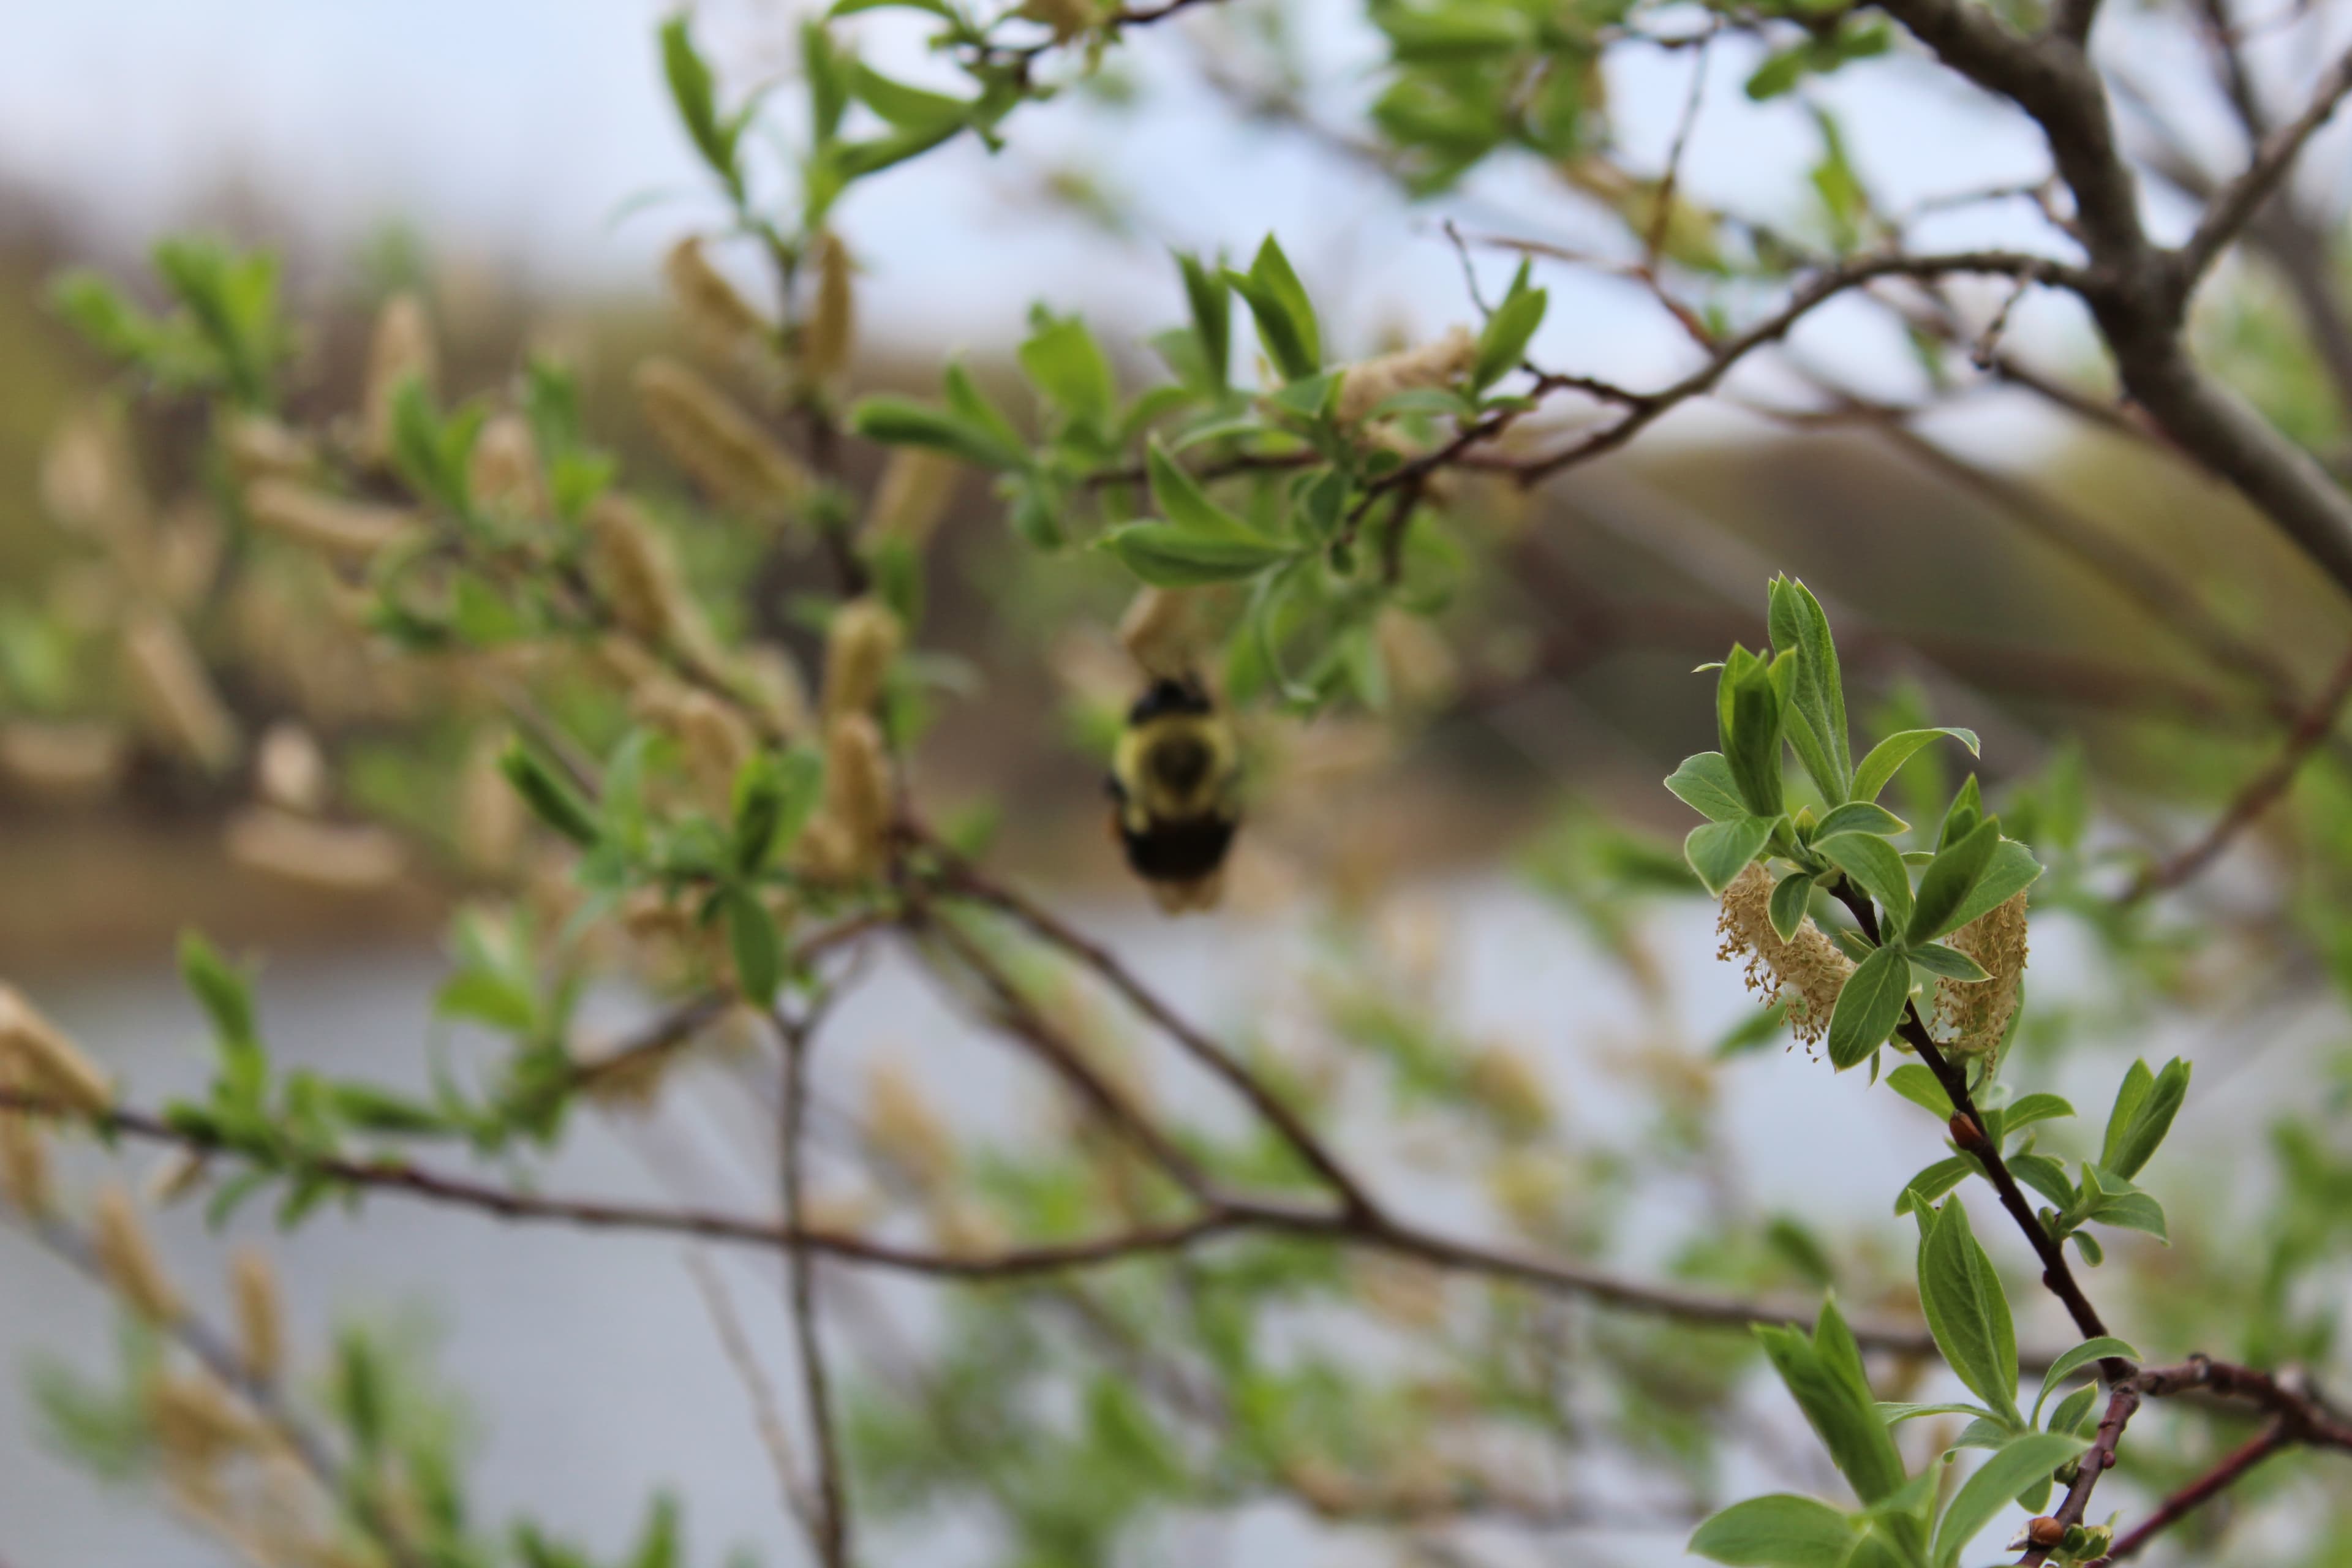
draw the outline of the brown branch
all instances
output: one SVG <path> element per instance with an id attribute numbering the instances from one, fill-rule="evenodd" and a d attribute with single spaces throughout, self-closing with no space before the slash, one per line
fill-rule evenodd
<path id="1" fill-rule="evenodd" d="M 2176 255 L 2182 288 L 2192 288 L 2224 247 L 2250 224 L 2254 215 L 2281 185 L 2310 139 L 2330 120 L 2347 94 L 2352 94 L 2352 51 L 2347 51 L 2323 74 L 2303 112 L 2263 139 L 2245 169 L 2220 190 Z"/>
<path id="2" fill-rule="evenodd" d="M 850 1520 L 827 1364 L 823 1349 L 815 1294 L 815 1273 L 805 1218 L 803 1170 L 807 1097 L 807 1062 L 814 1032 L 806 1023 L 779 1016 L 776 1022 L 784 1061 L 779 1119 L 779 1173 L 786 1230 L 787 1289 L 803 1385 L 803 1402 L 816 1462 L 817 1502 L 812 1533 L 823 1568 L 848 1568 L 850 1559 Z"/>
<path id="3" fill-rule="evenodd" d="M 2151 1516 L 2116 1541 L 2111 1552 L 2092 1568 L 2134 1557 L 2163 1531 L 2238 1482 L 2270 1456 L 2292 1445 L 2283 1427 L 2274 1425 L 2231 1453 L 2207 1473 L 2167 1499 Z"/>
<path id="4" fill-rule="evenodd" d="M 2347 651 L 2322 696 L 2301 718 L 2272 763 L 2243 785 L 2222 814 L 2199 840 L 2168 860 L 2144 868 L 2119 900 L 2129 904 L 2183 885 L 2216 859 L 2235 837 L 2253 823 L 2287 792 L 2305 760 L 2328 738 L 2347 700 L 2352 699 L 2352 651 Z"/>
<path id="5" fill-rule="evenodd" d="M 804 1494 L 773 1388 L 766 1376 L 719 1270 L 698 1250 L 688 1249 L 684 1262 L 704 1300 L 723 1353 L 745 1389 L 758 1433 L 787 1510 L 806 1528 L 814 1529 L 814 1506 Z"/>
<path id="6" fill-rule="evenodd" d="M 2143 1394 L 2131 1382 L 2115 1387 L 2090 1447 L 2078 1458 L 2075 1477 L 2060 1506 L 2052 1518 L 2062 1530 L 2080 1523 L 2084 1519 L 2093 1490 L 2101 1476 L 2116 1463 L 2117 1447 L 2128 1422 L 2140 1405 Z M 2029 1550 L 2018 1562 L 2026 1565 L 2044 1564 L 2055 1548 L 2036 1546 Z"/>

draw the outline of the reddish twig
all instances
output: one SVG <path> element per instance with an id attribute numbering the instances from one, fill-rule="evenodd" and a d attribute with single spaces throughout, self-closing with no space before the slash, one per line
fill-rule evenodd
<path id="1" fill-rule="evenodd" d="M 2168 1498 L 2149 1517 L 2116 1541 L 2109 1553 L 2098 1561 L 2101 1565 L 2134 1557 L 2158 1535 L 2235 1484 L 2266 1458 L 2293 1444 L 2284 1426 L 2275 1424 L 2227 1456 L 2210 1470 Z"/>

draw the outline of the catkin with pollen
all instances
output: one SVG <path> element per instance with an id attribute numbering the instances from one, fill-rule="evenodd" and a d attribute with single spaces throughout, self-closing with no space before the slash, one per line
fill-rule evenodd
<path id="1" fill-rule="evenodd" d="M 374 324 L 362 392 L 362 455 L 377 467 L 389 462 L 394 447 L 398 397 L 403 385 L 414 379 L 430 395 L 436 388 L 439 355 L 431 323 L 422 302 L 415 294 L 400 293 L 384 301 Z"/>
<path id="2" fill-rule="evenodd" d="M 1724 892 L 1717 929 L 1722 940 L 1717 957 L 1727 959 L 1745 954 L 1747 984 L 1768 1003 L 1787 998 L 1789 1025 L 1798 1038 L 1811 1046 L 1824 1037 L 1839 993 L 1855 966 L 1808 916 L 1785 942 L 1771 925 L 1769 910 L 1775 881 L 1761 863 L 1750 863 Z"/>
<path id="3" fill-rule="evenodd" d="M 87 1055 L 11 986 L 0 984 L 0 1070 L 24 1083 L 30 1090 L 83 1114 L 98 1117 L 111 1110 L 115 1098 L 113 1082 Z"/>
<path id="4" fill-rule="evenodd" d="M 1365 417 L 1388 398 L 1402 391 L 1448 386 L 1468 373 L 1476 360 L 1477 342 L 1466 328 L 1458 324 L 1431 342 L 1360 362 L 1345 369 L 1338 411 L 1342 421 L 1352 422 Z"/>
<path id="5" fill-rule="evenodd" d="M 1989 980 L 1971 983 L 1939 981 L 1935 1008 L 1949 1049 L 1964 1056 L 1998 1053 L 2018 1008 L 2028 954 L 2027 895 L 2021 891 L 1946 937 L 1947 944 L 1969 955 L 1989 973 Z"/>
<path id="6" fill-rule="evenodd" d="M 93 1248 L 105 1277 L 123 1300 L 151 1322 L 165 1325 L 178 1320 L 184 1311 L 183 1300 L 156 1251 L 127 1191 L 111 1184 L 100 1192 L 95 1205 Z"/>
<path id="7" fill-rule="evenodd" d="M 805 503 L 813 481 L 798 459 L 771 438 L 753 419 L 716 387 L 687 367 L 668 360 L 652 359 L 640 365 L 634 381 L 647 424 L 672 458 L 719 501 L 763 522 L 779 522 L 797 514 Z"/>
<path id="8" fill-rule="evenodd" d="M 690 237 L 674 245 L 664 263 L 664 277 L 691 331 L 701 344 L 714 354 L 732 356 L 766 342 L 771 333 L 770 325 L 711 263 L 699 238 Z"/>

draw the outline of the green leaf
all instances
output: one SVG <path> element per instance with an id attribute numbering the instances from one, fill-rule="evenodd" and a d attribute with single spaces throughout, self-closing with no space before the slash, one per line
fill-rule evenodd
<path id="1" fill-rule="evenodd" d="M 1750 815 L 1733 778 L 1728 763 L 1720 752 L 1705 752 L 1689 757 L 1664 782 L 1670 792 L 1713 822 L 1722 823 L 1742 821 Z"/>
<path id="2" fill-rule="evenodd" d="M 1097 547 L 1110 552 L 1144 583 L 1163 587 L 1198 586 L 1248 578 L 1297 557 L 1297 548 L 1260 535 L 1225 536 L 1200 533 L 1166 522 L 1135 522 L 1111 530 L 1098 540 Z"/>
<path id="3" fill-rule="evenodd" d="M 1858 1351 L 1833 1302 L 1825 1302 L 1812 1337 L 1795 1328 L 1759 1325 L 1754 1335 L 1843 1474 L 1864 1503 L 1876 1502 L 1900 1490 L 1906 1479 L 1902 1461 L 1862 1375 Z"/>
<path id="4" fill-rule="evenodd" d="M 1926 728 L 1901 731 L 1885 738 L 1871 750 L 1855 772 L 1851 795 L 1855 800 L 1873 801 L 1910 757 L 1938 737 L 1948 736 L 1961 741 L 1972 755 L 1979 754 L 1979 743 L 1973 731 L 1961 728 Z"/>
<path id="5" fill-rule="evenodd" d="M 1894 1212 L 1898 1215 L 1917 1212 L 1926 1213 L 1937 1201 L 1980 1168 L 1975 1161 L 1966 1156 L 1954 1155 L 1922 1170 L 1907 1183 L 1895 1204 Z"/>
<path id="6" fill-rule="evenodd" d="M 1769 632 L 1774 649 L 1796 655 L 1790 704 L 1795 720 L 1788 736 L 1811 776 L 1832 806 L 1844 803 L 1852 792 L 1852 766 L 1842 676 L 1831 630 L 1817 598 L 1799 581 L 1783 576 L 1775 578 L 1769 589 Z"/>
<path id="7" fill-rule="evenodd" d="M 1987 868 L 1959 907 L 1950 916 L 1947 930 L 1956 930 L 1983 916 L 2036 882 L 2043 869 L 2024 844 L 2003 837 L 1996 845 Z"/>
<path id="8" fill-rule="evenodd" d="M 1954 1564 L 1968 1543 L 2008 1507 L 2012 1498 L 2087 1448 L 2087 1442 L 2067 1434 L 2030 1433 L 2019 1436 L 1993 1455 L 1963 1485 L 1945 1510 L 1935 1535 L 1931 1559 L 1940 1568 Z"/>
<path id="9" fill-rule="evenodd" d="M 2026 1152 L 2009 1155 L 2007 1163 L 2011 1173 L 2021 1183 L 2044 1197 L 2063 1210 L 2070 1208 L 2076 1201 L 2076 1191 L 2065 1176 L 2063 1164 L 2046 1155 Z"/>
<path id="10" fill-rule="evenodd" d="M 1180 252 L 1176 254 L 1196 336 L 1213 387 L 1222 389 L 1228 384 L 1231 343 L 1231 289 L 1222 270 L 1213 271 L 1194 256 Z"/>
<path id="11" fill-rule="evenodd" d="M 2090 1382 L 2066 1396 L 2053 1411 L 2046 1430 L 2088 1436 L 2096 1429 L 2091 1412 L 2099 1394 L 2099 1384 Z"/>
<path id="12" fill-rule="evenodd" d="M 1980 983 L 1990 978 L 1990 974 L 1976 960 L 1955 949 L 1938 943 L 1927 942 L 1906 948 L 1906 956 L 1917 967 L 1938 978 L 1968 984 Z"/>
<path id="13" fill-rule="evenodd" d="M 1963 1205 L 1955 1200 L 1942 1205 L 1923 1236 L 1917 1256 L 1917 1276 L 1922 1305 L 1931 1333 L 1961 1382 L 2015 1427 L 2022 1424 L 2016 1406 L 2017 1353 L 2013 1325 L 2008 1303 L 1990 1261 L 1972 1235 Z"/>
<path id="14" fill-rule="evenodd" d="M 1882 947 L 1869 953 L 1847 980 L 1834 1005 L 1827 1037 L 1828 1053 L 1835 1069 L 1844 1071 L 1868 1058 L 1887 1038 L 1900 1023 L 1910 991 L 1910 968 L 1901 950 Z"/>
<path id="15" fill-rule="evenodd" d="M 1153 499 L 1171 526 L 1206 538 L 1236 539 L 1272 542 L 1233 512 L 1217 504 L 1196 479 L 1178 464 L 1156 437 L 1148 444 L 1146 458 L 1147 476 Z"/>
<path id="16" fill-rule="evenodd" d="M 745 999 L 764 1009 L 772 1005 L 782 977 L 782 940 L 772 915 L 755 895 L 741 889 L 730 889 L 724 898 L 724 908 L 730 948 L 735 963 L 740 987 Z"/>
<path id="17" fill-rule="evenodd" d="M 2141 1231 L 2168 1244 L 2166 1215 L 2159 1203 L 2148 1194 L 2134 1192 L 2108 1194 L 2095 1205 L 2087 1216 L 2089 1220 L 2116 1227 Z"/>
<path id="18" fill-rule="evenodd" d="M 1523 52 L 1536 42 L 1534 26 L 1528 16 L 1508 5 L 1473 2 L 1434 5 L 1384 5 L 1371 8 L 1371 19 L 1390 39 L 1392 58 L 1400 64 L 1455 64 Z"/>
<path id="19" fill-rule="evenodd" d="M 2100 1164 L 2127 1181 L 2134 1179 L 2161 1144 L 2185 1099 L 2190 1074 L 2189 1065 L 2176 1057 L 2158 1073 L 2151 1074 L 2143 1060 L 2136 1061 L 2125 1079 L 2107 1125 Z"/>
<path id="20" fill-rule="evenodd" d="M 1882 837 L 1892 837 L 1906 831 L 1909 825 L 1875 803 L 1855 801 L 1834 807 L 1821 819 L 1815 830 L 1816 837 L 1855 832 Z"/>
<path id="21" fill-rule="evenodd" d="M 823 759 L 813 749 L 796 748 L 785 753 L 761 752 L 746 763 L 734 781 L 732 795 L 733 839 L 731 854 L 738 875 L 757 876 L 779 850 L 793 844 L 822 794 Z"/>
<path id="22" fill-rule="evenodd" d="M 1891 942 L 1906 925 L 1912 911 L 1912 894 L 1908 873 L 1899 853 L 1884 839 L 1869 834 L 1844 833 L 1817 839 L 1813 848 L 1848 876 L 1879 904 L 1883 919 L 1882 931 Z"/>
<path id="23" fill-rule="evenodd" d="M 2077 1114 L 2071 1104 L 2060 1096 L 2044 1092 L 2035 1092 L 2021 1097 L 1998 1111 L 1998 1123 L 2004 1136 L 2017 1131 L 2032 1123 L 2052 1119 L 2070 1118 Z"/>
<path id="24" fill-rule="evenodd" d="M 179 963 L 184 981 L 208 1014 L 218 1037 L 225 1043 L 243 1045 L 257 1041 L 258 1035 L 248 978 L 226 961 L 203 935 L 192 929 L 183 932 L 179 949 Z"/>
<path id="25" fill-rule="evenodd" d="M 1541 289 L 1515 289 L 1490 315 L 1480 335 L 1470 380 L 1472 393 L 1479 393 L 1519 365 L 1525 356 L 1527 346 L 1544 318 L 1548 305 L 1548 292 Z"/>
<path id="26" fill-rule="evenodd" d="M 1704 1521 L 1689 1540 L 1687 1551 L 1718 1563 L 1759 1568 L 1818 1568 L 1843 1563 L 1861 1532 L 1846 1514 L 1815 1500 L 1790 1494 L 1771 1494 L 1737 1503 Z"/>
<path id="27" fill-rule="evenodd" d="M 839 179 L 845 182 L 866 178 L 926 153 L 957 134 L 961 128 L 958 122 L 943 121 L 897 131 L 882 137 L 836 143 L 828 150 L 827 163 Z"/>
<path id="28" fill-rule="evenodd" d="M 1099 429 L 1108 426 L 1116 405 L 1116 391 L 1109 364 L 1085 322 L 1076 315 L 1047 319 L 1018 351 L 1020 362 L 1032 381 L 1045 396 L 1080 420 Z"/>
<path id="29" fill-rule="evenodd" d="M 1684 851 L 1686 861 L 1710 893 L 1719 897 L 1739 872 L 1765 848 L 1774 830 L 1774 818 L 1748 817 L 1737 821 L 1709 823 L 1693 830 L 1685 838 Z"/>
<path id="30" fill-rule="evenodd" d="M 601 835 L 596 814 L 582 795 L 538 756 L 519 742 L 510 746 L 500 758 L 500 768 L 534 814 L 546 825 L 584 848 L 594 845 Z"/>
<path id="31" fill-rule="evenodd" d="M 1006 445 L 991 430 L 936 406 L 897 395 L 880 395 L 863 399 L 850 410 L 847 426 L 853 434 L 882 444 L 919 446 L 944 451 L 986 469 L 1016 469 L 1027 464 L 1027 453 L 1017 445 Z"/>
<path id="32" fill-rule="evenodd" d="M 1270 234 L 1261 246 L 1247 274 L 1227 270 L 1226 279 L 1249 308 L 1268 357 L 1287 380 L 1294 381 L 1315 374 L 1322 366 L 1319 330 L 1310 300 L 1276 239 Z"/>
<path id="33" fill-rule="evenodd" d="M 1954 1108 L 1940 1082 L 1924 1064 L 1912 1062 L 1900 1065 L 1886 1076 L 1887 1086 L 1904 1098 L 1929 1111 L 1940 1121 L 1948 1121 L 1954 1113 Z"/>
<path id="34" fill-rule="evenodd" d="M 2137 1363 L 2141 1359 L 2138 1352 L 2127 1342 L 2110 1335 L 2088 1340 L 2064 1352 L 2054 1361 L 2043 1374 L 2042 1387 L 2029 1415 L 2029 1424 L 2038 1425 L 2043 1403 L 2069 1374 L 2082 1367 L 2108 1359 L 2117 1359 Z"/>
<path id="35" fill-rule="evenodd" d="M 1769 908 L 1769 916 L 1776 934 L 1784 942 L 1790 941 L 1805 919 L 1814 879 L 1810 874 L 1793 873 L 1785 877 L 1775 886 Z"/>
<path id="36" fill-rule="evenodd" d="M 901 130 L 955 129 L 967 121 L 974 105 L 963 100 L 910 86 L 877 73 L 861 62 L 852 68 L 855 95 L 888 124 Z"/>
<path id="37" fill-rule="evenodd" d="M 726 182 L 731 194 L 740 195 L 740 177 L 736 160 L 736 132 L 722 123 L 717 106 L 715 83 L 711 71 L 692 41 L 688 16 L 682 13 L 667 19 L 660 30 L 663 68 L 674 106 L 696 149 L 708 165 Z"/>
<path id="38" fill-rule="evenodd" d="M 1737 646 L 1724 666 L 1718 684 L 1718 724 L 1722 748 L 1742 800 L 1759 816 L 1778 816 L 1783 801 L 1782 736 L 1784 708 L 1780 681 L 1788 676 L 1790 668 L 1778 659 L 1769 662 Z"/>
<path id="39" fill-rule="evenodd" d="M 1876 1407 L 1882 1418 L 1891 1426 L 1913 1419 L 1943 1415 L 1966 1415 L 1978 1420 L 1994 1419 L 1992 1413 L 1974 1405 L 1964 1403 L 1911 1404 L 1894 1402 L 1880 1402 Z"/>
<path id="40" fill-rule="evenodd" d="M 1939 851 L 1921 877 L 1911 918 L 1906 928 L 1904 941 L 1912 944 L 1932 942 L 1961 923 L 1954 917 L 1963 909 L 1990 868 L 2001 837 L 1996 820 L 1986 820 L 1955 844 Z"/>

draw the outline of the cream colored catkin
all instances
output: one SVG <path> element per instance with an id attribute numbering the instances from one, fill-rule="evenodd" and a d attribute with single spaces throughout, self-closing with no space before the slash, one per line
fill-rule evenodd
<path id="1" fill-rule="evenodd" d="M 21 1215 L 33 1219 L 46 1218 L 52 1213 L 55 1202 L 54 1173 L 44 1134 L 30 1115 L 0 1110 L 0 1195 Z M 0 1087 L 8 1085 L 7 1076 L 0 1072 Z"/>
<path id="2" fill-rule="evenodd" d="M 1122 616 L 1118 628 L 1120 642 L 1143 673 L 1156 679 L 1181 679 L 1196 669 L 1201 652 L 1201 590 L 1147 586 L 1139 590 Z"/>
<path id="3" fill-rule="evenodd" d="M 1339 401 L 1339 415 L 1342 420 L 1354 421 L 1365 417 L 1387 399 L 1402 391 L 1449 386 L 1469 372 L 1476 358 L 1477 342 L 1466 327 L 1457 324 L 1431 342 L 1360 362 L 1346 369 Z"/>
<path id="4" fill-rule="evenodd" d="M 286 1360 L 283 1303 L 276 1271 L 267 1254 L 250 1244 L 236 1248 L 231 1258 L 231 1282 L 240 1361 L 249 1380 L 266 1388 L 278 1383 Z"/>
<path id="5" fill-rule="evenodd" d="M 1760 863 L 1751 863 L 1741 871 L 1723 895 L 1717 931 L 1722 939 L 1717 956 L 1726 960 L 1745 954 L 1747 984 L 1768 1003 L 1786 998 L 1790 1030 L 1810 1047 L 1824 1037 L 1838 995 L 1853 969 L 1853 962 L 1807 917 L 1786 942 L 1771 926 L 1769 909 L 1775 880 Z"/>
<path id="6" fill-rule="evenodd" d="M 529 422 L 520 415 L 508 410 L 493 416 L 483 426 L 469 458 L 468 492 L 477 508 L 511 519 L 543 517 L 549 509 L 539 450 Z"/>
<path id="7" fill-rule="evenodd" d="M 0 983 L 0 1061 L 15 1080 L 30 1091 L 85 1116 L 102 1116 L 112 1109 L 116 1097 L 112 1079 L 58 1028 L 44 1016 L 15 987 Z"/>
<path id="8" fill-rule="evenodd" d="M 693 371 L 674 361 L 656 357 L 639 365 L 634 383 L 649 426 L 673 459 L 719 502 L 761 521 L 776 524 L 798 515 L 806 502 L 813 482 L 804 466 L 726 395 Z"/>
<path id="9" fill-rule="evenodd" d="M 712 264 L 701 238 L 690 236 L 673 246 L 664 260 L 663 276 L 694 337 L 709 352 L 722 357 L 739 357 L 772 342 L 772 327 Z"/>
<path id="10" fill-rule="evenodd" d="M 828 724 L 843 716 L 869 711 L 878 700 L 888 671 L 903 643 L 903 628 L 897 616 L 879 600 L 868 595 L 841 605 L 828 624 L 821 710 Z"/>
<path id="11" fill-rule="evenodd" d="M 93 1218 L 93 1246 L 99 1264 L 110 1285 L 128 1305 L 153 1324 L 166 1325 L 177 1321 L 184 1314 L 184 1300 L 154 1248 L 146 1227 L 129 1193 L 117 1184 L 103 1187 L 96 1201 Z"/>
<path id="12" fill-rule="evenodd" d="M 873 875 L 886 860 L 892 808 L 889 766 L 880 728 L 868 714 L 845 713 L 828 723 L 824 800 L 820 813 L 805 831 L 798 855 L 807 873 L 824 879 L 850 880 Z"/>
<path id="13" fill-rule="evenodd" d="M 415 515 L 403 508 L 333 496 L 291 478 L 264 477 L 247 485 L 244 498 L 247 515 L 257 527 L 343 562 L 361 565 L 422 526 Z"/>
<path id="14" fill-rule="evenodd" d="M 595 503 L 590 513 L 591 568 L 617 622 L 625 630 L 655 648 L 676 646 L 680 642 L 693 616 L 676 565 L 665 543 L 637 504 L 623 496 L 609 493 Z"/>
<path id="15" fill-rule="evenodd" d="M 892 448 L 874 493 L 864 524 L 864 537 L 868 545 L 896 542 L 918 552 L 926 546 L 948 510 L 961 466 L 950 455 L 931 448 L 902 446 Z"/>
<path id="16" fill-rule="evenodd" d="M 197 654 L 177 623 L 159 611 L 139 613 L 123 633 L 122 649 L 126 675 L 152 730 L 186 756 L 213 773 L 224 772 L 235 763 L 242 747 L 238 726 Z"/>
<path id="17" fill-rule="evenodd" d="M 829 230 L 819 234 L 812 249 L 817 277 L 813 307 L 804 326 L 801 344 L 802 369 L 807 382 L 819 386 L 832 385 L 848 368 L 855 340 L 855 292 L 852 260 L 839 237 Z"/>
<path id="18" fill-rule="evenodd" d="M 2006 1038 L 2020 1003 L 2022 977 L 2028 960 L 2027 894 L 2022 891 L 1959 928 L 1944 940 L 1947 944 L 1969 955 L 1989 973 L 1990 979 L 1976 983 L 1938 982 L 1935 1008 L 1949 1049 L 1963 1055 L 1996 1054 Z"/>
<path id="19" fill-rule="evenodd" d="M 398 399 L 403 386 L 415 380 L 429 395 L 437 390 L 439 355 L 430 320 L 422 300 L 413 293 L 402 292 L 388 298 L 380 310 L 373 328 L 362 393 L 361 449 L 363 459 L 380 468 L 388 464 L 393 451 Z"/>

